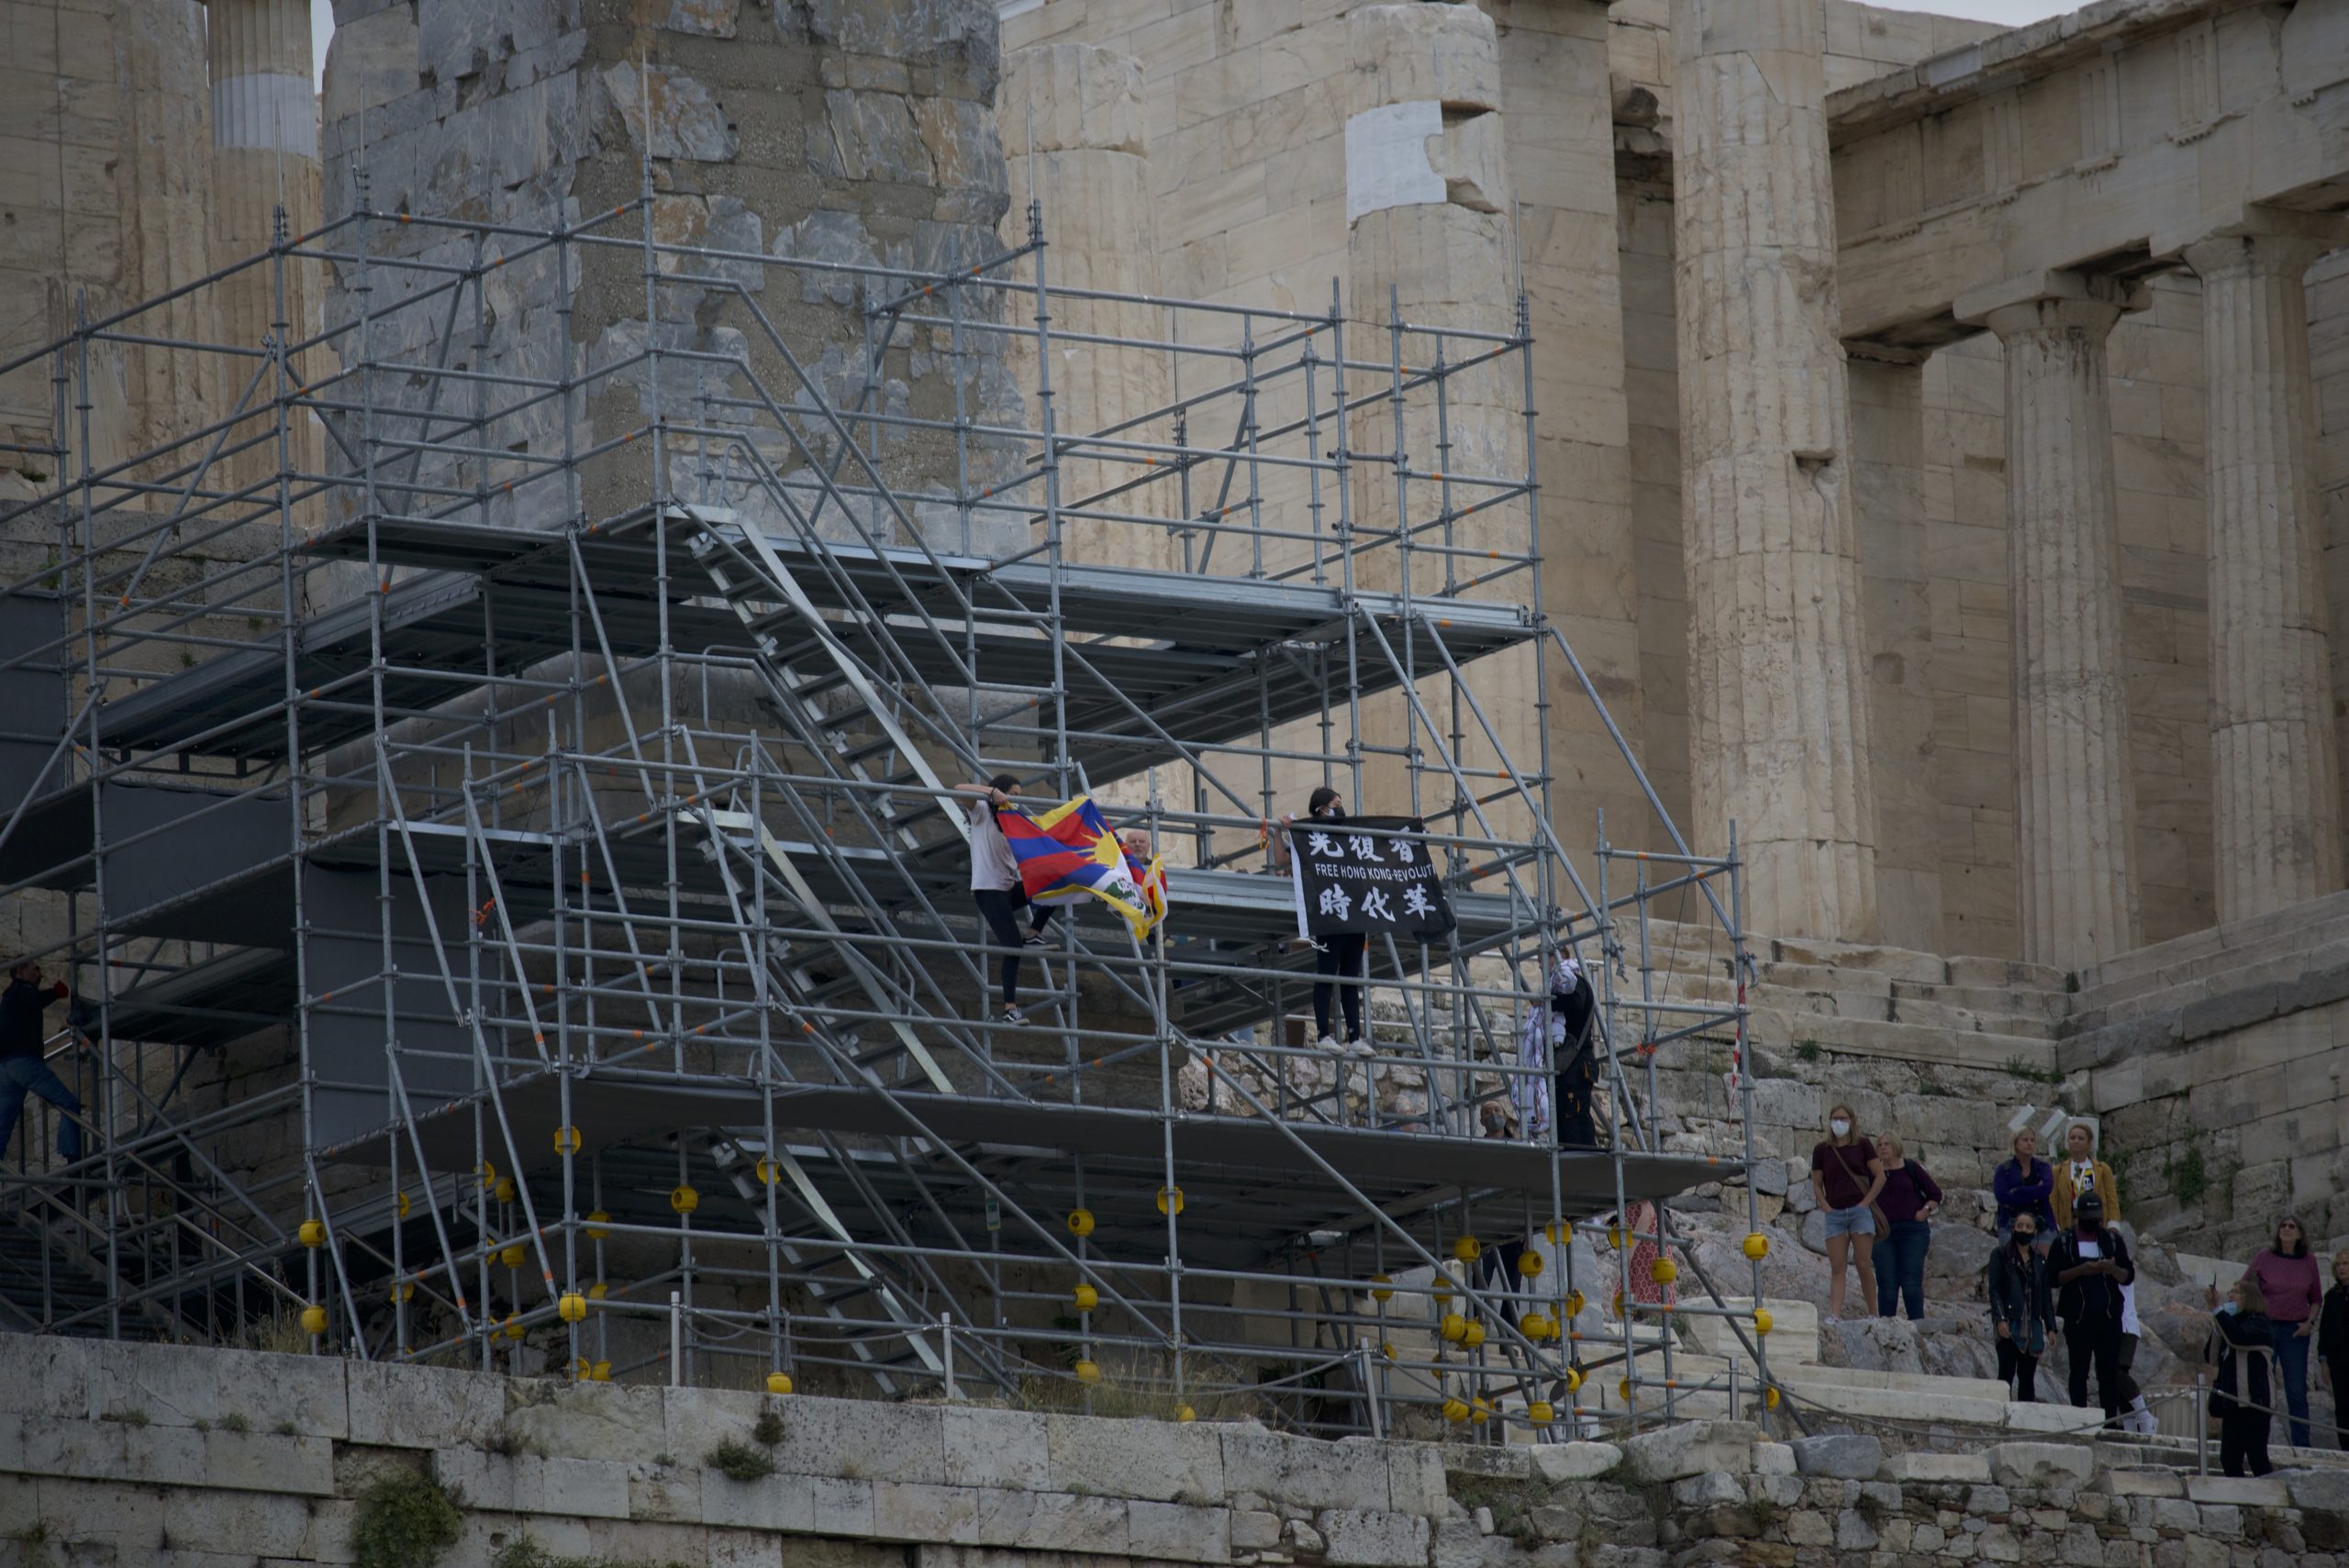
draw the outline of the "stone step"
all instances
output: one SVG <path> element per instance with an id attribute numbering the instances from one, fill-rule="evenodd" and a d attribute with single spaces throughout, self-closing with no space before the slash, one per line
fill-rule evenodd
<path id="1" fill-rule="evenodd" d="M 1956 1004 L 1923 997 L 1894 998 L 1891 1008 L 1891 1021 L 1971 1032 L 2054 1040 L 2058 1027 L 2053 1019 L 2008 1013 L 1984 1014 Z"/>
<path id="2" fill-rule="evenodd" d="M 1869 973 L 1897 979 L 1943 984 L 1949 980 L 1948 962 L 1940 956 L 1891 948 L 1820 940 L 1776 939 L 1763 951 L 1757 943 L 1757 956 L 1770 962 L 1789 962 L 1831 968 L 1842 972 Z"/>
<path id="3" fill-rule="evenodd" d="M 1903 1022 L 1884 1022 L 1787 1011 L 1773 1007 L 1755 1009 L 1749 1025 L 1756 1040 L 1766 1048 L 1782 1051 L 1798 1049 L 1806 1040 L 1823 1051 L 1991 1070 L 2006 1070 L 2015 1061 L 2035 1073 L 2055 1071 L 2055 1042 L 2051 1039 L 1987 1031 L 1960 1030 Z"/>
<path id="4" fill-rule="evenodd" d="M 2143 1018 L 2156 1018 L 2217 997 L 2260 992 L 2263 988 L 2295 985 L 2306 976 L 2349 973 L 2349 941 L 2249 961 L 2238 967 L 2208 976 L 2183 978 L 2168 985 L 2077 1009 L 2065 1027 L 2066 1037 L 2076 1039 L 2100 1029 Z"/>
<path id="5" fill-rule="evenodd" d="M 2047 992 L 2059 996 L 2067 993 L 2067 973 L 2055 968 L 2013 959 L 1960 956 L 1948 959 L 1950 984 Z"/>
<path id="6" fill-rule="evenodd" d="M 2079 978 L 2082 994 L 2108 991 L 2136 982 L 2177 974 L 2183 966 L 2207 961 L 2219 954 L 2261 948 L 2277 941 L 2295 944 L 2349 934 L 2349 892 L 2342 892 L 2257 917 L 2195 932 L 2126 952 L 2081 972 Z"/>
<path id="7" fill-rule="evenodd" d="M 1962 1007 L 1987 1018 L 2027 1018 L 2058 1024 L 2071 1014 L 2071 999 L 2064 991 L 1970 984 L 1931 986 L 1907 982 L 1895 982 L 1891 992 L 1897 1005 L 1913 995 L 1928 1001 Z"/>

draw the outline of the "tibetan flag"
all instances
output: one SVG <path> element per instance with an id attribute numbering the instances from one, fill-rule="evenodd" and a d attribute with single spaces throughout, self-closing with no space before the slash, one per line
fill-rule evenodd
<path id="1" fill-rule="evenodd" d="M 1144 860 L 1122 845 L 1090 796 L 1079 796 L 1036 817 L 1012 807 L 999 811 L 996 817 L 1019 868 L 1023 887 L 1031 901 L 1046 904 L 1071 902 L 1088 895 L 1099 898 L 1122 915 L 1137 940 L 1148 934 L 1164 916 L 1166 902 L 1164 869 L 1156 856 Z"/>

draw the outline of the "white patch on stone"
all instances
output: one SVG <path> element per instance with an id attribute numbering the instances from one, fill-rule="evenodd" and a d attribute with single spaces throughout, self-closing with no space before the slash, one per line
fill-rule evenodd
<path id="1" fill-rule="evenodd" d="M 276 72 L 251 72 L 215 82 L 211 89 L 215 146 L 225 149 L 261 149 L 314 160 L 319 159 L 318 111 L 311 83 L 307 77 Z"/>
<path id="2" fill-rule="evenodd" d="M 1442 134 L 1442 106 L 1431 99 L 1374 107 L 1349 117 L 1344 130 L 1348 225 L 1370 213 L 1403 206 L 1442 204 L 1447 200 L 1447 182 L 1435 169 L 1429 154 L 1430 139 Z"/>

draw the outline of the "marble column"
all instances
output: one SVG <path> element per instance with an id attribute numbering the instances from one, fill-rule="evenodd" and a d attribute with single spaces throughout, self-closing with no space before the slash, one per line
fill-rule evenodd
<path id="1" fill-rule="evenodd" d="M 1347 17 L 1351 97 L 1345 147 L 1349 224 L 1346 357 L 1356 363 L 1389 360 L 1391 311 L 1414 326 L 1505 333 L 1514 328 L 1515 238 L 1504 152 L 1497 39 L 1493 21 L 1473 5 L 1398 5 L 1360 8 Z M 1443 525 L 1442 512 L 1487 503 L 1493 489 L 1441 474 L 1515 479 L 1525 473 L 1522 363 L 1511 356 L 1448 377 L 1441 416 L 1432 387 L 1409 390 L 1399 433 L 1391 402 L 1367 406 L 1350 424 L 1350 448 L 1390 461 L 1355 461 L 1348 490 L 1359 587 L 1390 594 L 1403 586 L 1397 531 L 1412 528 L 1408 586 L 1414 596 L 1453 594 L 1527 603 L 1533 579 L 1523 572 L 1473 590 L 1459 584 L 1495 569 L 1484 551 L 1523 557 L 1530 550 L 1529 513 L 1519 497 Z M 1456 756 L 1477 796 L 1501 793 L 1500 754 L 1530 780 L 1541 766 L 1540 696 L 1530 647 L 1479 660 L 1467 675 L 1495 736 L 1469 717 Z M 1360 811 L 1433 811 L 1453 805 L 1455 791 L 1440 758 L 1450 735 L 1431 735 L 1397 695 L 1365 705 L 1361 739 L 1367 748 Z M 1532 817 L 1520 801 L 1486 806 L 1484 819 L 1506 838 L 1529 835 Z M 1414 331 L 1401 344 L 1405 365 L 1423 370 L 1433 362 L 1440 340 Z M 1448 727 L 1452 712 L 1444 681 L 1421 679 L 1419 691 L 1431 715 Z M 1441 344 L 1447 363 L 1476 356 L 1489 346 L 1453 339 Z M 1350 372 L 1349 396 L 1385 390 L 1386 378 Z M 1399 435 L 1408 473 L 1400 484 L 1392 460 Z M 1417 753 L 1416 778 L 1399 751 Z M 1381 657 L 1366 641 L 1360 658 Z M 1459 829 L 1478 832 L 1473 816 Z"/>
<path id="2" fill-rule="evenodd" d="M 1671 16 L 1675 54 L 1675 227 L 1685 558 L 1688 586 L 1694 835 L 1717 847 L 1733 819 L 1748 862 L 1747 920 L 1761 934 L 1864 940 L 1876 937 L 1876 806 L 1871 767 L 1847 386 L 1835 281 L 1836 240 L 1826 120 L 1823 21 L 1818 0 L 1674 0 Z"/>
<path id="3" fill-rule="evenodd" d="M 2058 273 L 2047 293 L 1960 313 L 1984 321 L 2004 345 L 2014 745 L 2017 777 L 2019 915 L 2024 960 L 2076 971 L 2136 946 L 2137 887 L 2115 489 L 2104 344 L 2124 305 L 2101 281 Z"/>
<path id="4" fill-rule="evenodd" d="M 2322 554 L 2324 528 L 2315 480 L 2316 427 L 2304 273 L 2325 247 L 2321 239 L 2288 232 L 2253 232 L 2210 239 L 2185 248 L 2184 257 L 2202 281 L 2206 373 L 2214 889 L 2216 918 L 2224 923 L 2335 892 L 2342 884 L 2338 766 Z"/>
<path id="5" fill-rule="evenodd" d="M 1058 42 L 1019 50 L 1008 56 L 996 114 L 1006 150 L 1011 201 L 1001 228 L 1008 246 L 1027 242 L 1030 195 L 1041 195 L 1048 279 L 1053 288 L 1156 295 L 1160 286 L 1141 65 L 1132 58 L 1091 45 Z M 1172 401 L 1169 364 L 1164 351 L 1075 341 L 1087 334 L 1156 340 L 1165 335 L 1164 311 L 1158 306 L 1055 295 L 1052 330 L 1070 337 L 1056 355 L 1052 373 L 1056 428 L 1063 435 L 1119 428 L 1116 439 L 1171 445 L 1171 420 L 1130 423 Z M 1174 518 L 1180 494 L 1170 476 L 1109 495 L 1105 492 L 1169 468 L 1130 457 L 1062 457 L 1059 491 L 1063 504 L 1149 518 Z M 1140 522 L 1077 517 L 1063 521 L 1063 550 L 1066 560 L 1166 570 L 1180 555 L 1167 528 Z M 1031 400 L 1039 386 L 1030 339 L 1014 339 L 1014 375 Z M 1013 314 L 1033 315 L 1032 304 L 1014 299 Z"/>
<path id="6" fill-rule="evenodd" d="M 213 113 L 211 244 L 215 265 L 232 265 L 266 250 L 273 241 L 273 212 L 283 204 L 292 236 L 317 224 L 320 208 L 321 164 L 308 0 L 211 0 L 207 7 L 206 49 Z M 318 330 L 312 264 L 289 262 L 285 268 L 285 297 L 279 300 L 272 265 L 250 266 L 222 285 L 220 313 L 224 340 L 239 348 L 257 348 L 283 318 L 291 339 L 297 342 Z M 228 461 L 228 475 L 240 487 L 277 470 L 275 440 L 266 439 Z M 313 420 L 305 414 L 289 422 L 294 462 L 316 470 L 320 440 Z M 241 421 L 230 437 L 231 444 L 253 440 L 273 429 L 273 420 Z M 247 405 L 265 407 L 277 393 L 273 381 L 265 377 Z M 249 361 L 234 375 L 229 399 L 241 393 L 252 370 Z M 296 381 L 306 380 L 303 363 L 295 363 Z"/>

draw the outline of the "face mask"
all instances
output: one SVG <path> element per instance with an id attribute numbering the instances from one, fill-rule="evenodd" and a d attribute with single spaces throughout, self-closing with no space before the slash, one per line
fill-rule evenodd
<path id="1" fill-rule="evenodd" d="M 2239 1304 L 2232 1298 L 2221 1303 L 2216 1309 L 2217 1315 L 2235 1315 L 2239 1309 Z"/>
<path id="2" fill-rule="evenodd" d="M 2017 1230 L 2012 1233 L 2015 1245 L 2027 1249 L 2032 1246 L 2035 1240 L 2035 1232 Z"/>
<path id="3" fill-rule="evenodd" d="M 1848 1120 L 1837 1119 L 1831 1122 L 1831 1130 L 1833 1135 L 1840 1138 L 1849 1135 L 1851 1129 L 1851 1124 Z"/>

